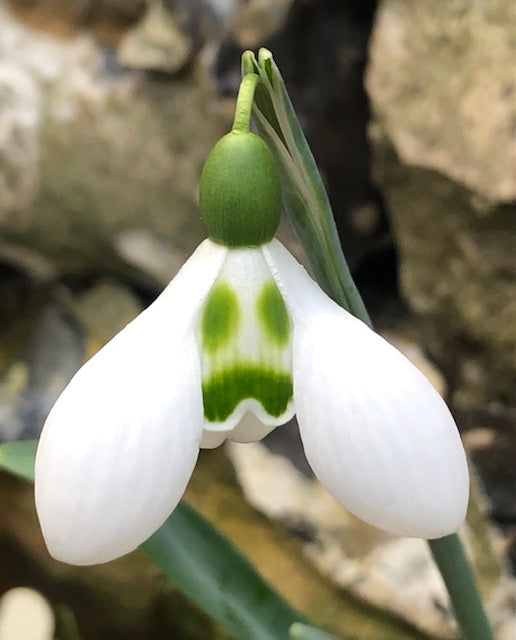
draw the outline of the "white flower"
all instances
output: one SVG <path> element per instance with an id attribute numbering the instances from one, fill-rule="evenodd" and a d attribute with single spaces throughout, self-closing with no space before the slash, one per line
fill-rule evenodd
<path id="1" fill-rule="evenodd" d="M 444 402 L 423 375 L 392 346 L 328 298 L 277 239 L 256 248 L 231 249 L 206 239 L 158 299 L 80 369 L 58 400 L 45 423 L 36 459 L 36 504 L 46 543 L 53 557 L 69 563 L 86 565 L 108 561 L 133 550 L 161 525 L 180 500 L 195 464 L 200 446 L 214 447 L 228 438 L 244 442 L 256 440 L 297 413 L 304 449 L 315 474 L 337 500 L 360 518 L 393 534 L 432 538 L 455 532 L 464 519 L 468 494 L 468 477 L 465 456 L 456 427 Z M 263 429 L 250 433 L 238 421 L 249 410 L 263 421 Z"/>

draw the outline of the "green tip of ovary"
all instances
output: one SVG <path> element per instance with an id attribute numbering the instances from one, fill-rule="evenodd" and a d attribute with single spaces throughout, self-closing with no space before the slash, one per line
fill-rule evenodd
<path id="1" fill-rule="evenodd" d="M 232 368 L 213 375 L 204 381 L 202 385 L 205 417 L 210 422 L 224 422 L 234 411 L 241 402 L 249 398 L 256 399 L 270 416 L 278 417 L 286 411 L 293 394 L 292 378 L 289 374 L 272 370 L 253 364 L 240 363 Z"/>

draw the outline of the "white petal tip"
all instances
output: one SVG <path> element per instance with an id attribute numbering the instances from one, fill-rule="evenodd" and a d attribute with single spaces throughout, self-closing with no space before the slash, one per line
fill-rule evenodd
<path id="1" fill-rule="evenodd" d="M 330 493 L 347 509 L 366 522 L 395 535 L 433 539 L 457 532 L 464 520 L 468 501 L 469 479 L 465 453 L 454 421 L 445 403 L 428 381 L 406 358 L 379 336 L 341 310 L 328 304 L 325 314 L 314 314 L 307 323 L 298 324 L 294 345 L 294 393 L 300 430 L 307 458 L 317 476 Z"/>
<path id="2" fill-rule="evenodd" d="M 78 549 L 74 543 L 68 544 L 60 544 L 56 546 L 48 542 L 48 538 L 45 539 L 48 551 L 54 560 L 67 564 L 75 566 L 92 566 L 106 563 L 117 559 L 130 552 L 135 549 L 118 548 L 104 549 L 96 549 L 94 548 L 89 550 L 84 548 Z"/>

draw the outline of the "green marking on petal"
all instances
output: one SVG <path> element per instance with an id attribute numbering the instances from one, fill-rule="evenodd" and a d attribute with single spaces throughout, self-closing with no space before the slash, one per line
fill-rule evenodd
<path id="1" fill-rule="evenodd" d="M 203 312 L 201 322 L 201 333 L 203 346 L 206 351 L 213 354 L 226 344 L 237 333 L 240 320 L 240 311 L 237 296 L 233 289 L 227 284 L 223 282 L 219 282 L 214 286 L 207 299 Z"/>
<path id="2" fill-rule="evenodd" d="M 271 281 L 265 284 L 257 299 L 257 312 L 261 325 L 269 337 L 279 346 L 285 346 L 289 341 L 291 330 L 291 325 L 288 313 L 282 296 L 275 282 Z"/>
<path id="3" fill-rule="evenodd" d="M 226 420 L 243 400 L 253 398 L 260 402 L 264 409 L 270 416 L 278 417 L 285 412 L 293 393 L 293 386 L 290 374 L 266 368 L 250 363 L 241 363 L 228 370 L 214 374 L 203 382 L 204 413 L 207 420 L 211 422 L 222 422 Z"/>

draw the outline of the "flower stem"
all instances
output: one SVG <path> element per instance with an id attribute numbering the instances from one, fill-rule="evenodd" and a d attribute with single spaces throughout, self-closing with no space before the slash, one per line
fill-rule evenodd
<path id="1" fill-rule="evenodd" d="M 250 121 L 253 104 L 255 88 L 259 80 L 259 76 L 255 74 L 246 74 L 241 82 L 238 94 L 232 131 L 244 133 L 249 131 Z"/>
<path id="2" fill-rule="evenodd" d="M 484 610 L 473 572 L 464 552 L 462 544 L 457 534 L 452 534 L 445 537 L 428 541 L 434 559 L 441 573 L 451 599 L 456 618 L 465 640 L 494 640 L 494 636 Z"/>

